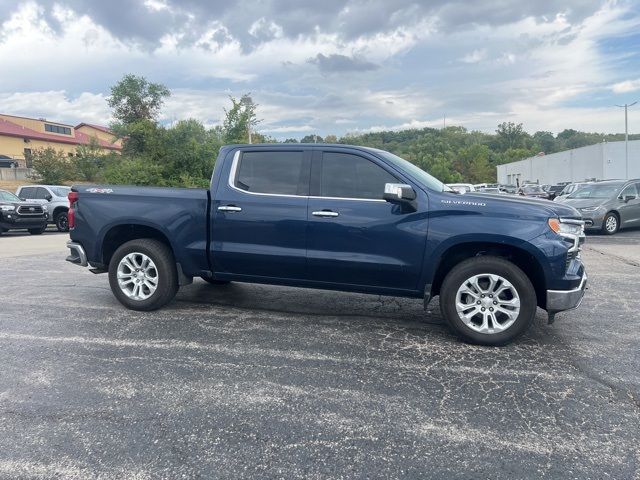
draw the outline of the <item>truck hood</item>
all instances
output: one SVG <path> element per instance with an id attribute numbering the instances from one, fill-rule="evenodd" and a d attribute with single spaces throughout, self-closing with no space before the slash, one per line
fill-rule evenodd
<path id="1" fill-rule="evenodd" d="M 564 203 L 559 203 L 544 199 L 540 199 L 535 197 L 518 196 L 514 195 L 510 196 L 495 194 L 480 194 L 469 193 L 461 195 L 455 195 L 455 200 L 487 203 L 486 204 L 491 207 L 508 209 L 511 207 L 516 207 L 525 205 L 537 211 L 550 217 L 581 218 L 580 214 L 575 208 Z"/>
<path id="2" fill-rule="evenodd" d="M 17 208 L 17 207 L 21 206 L 25 206 L 29 207 L 30 206 L 37 207 L 41 207 L 42 205 L 38 203 L 22 201 L 18 202 L 19 201 L 6 201 L 0 200 L 0 205 L 11 205 Z"/>

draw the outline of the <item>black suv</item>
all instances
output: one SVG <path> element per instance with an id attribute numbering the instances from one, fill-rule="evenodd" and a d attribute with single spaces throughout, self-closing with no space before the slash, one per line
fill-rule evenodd
<path id="1" fill-rule="evenodd" d="M 15 195 L 5 190 L 0 190 L 0 235 L 6 231 L 20 229 L 26 229 L 33 235 L 41 234 L 45 231 L 48 221 L 47 206 L 45 205 L 23 201 Z"/>

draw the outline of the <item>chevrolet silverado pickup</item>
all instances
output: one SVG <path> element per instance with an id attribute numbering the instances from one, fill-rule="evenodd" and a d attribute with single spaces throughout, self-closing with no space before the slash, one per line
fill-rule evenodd
<path id="1" fill-rule="evenodd" d="M 418 298 L 426 303 L 438 295 L 441 312 L 449 327 L 465 341 L 487 345 L 505 345 L 526 331 L 534 319 L 537 307 L 547 310 L 551 323 L 556 313 L 579 306 L 588 280 L 579 254 L 585 238 L 580 214 L 572 207 L 543 200 L 485 194 L 459 194 L 408 161 L 379 149 L 340 145 L 273 144 L 267 145 L 236 145 L 221 147 L 208 189 L 188 189 L 92 185 L 74 186 L 69 194 L 70 262 L 107 274 L 113 294 L 127 309 L 156 310 L 171 301 L 180 287 L 199 277 L 213 285 L 231 282 L 251 282 Z"/>

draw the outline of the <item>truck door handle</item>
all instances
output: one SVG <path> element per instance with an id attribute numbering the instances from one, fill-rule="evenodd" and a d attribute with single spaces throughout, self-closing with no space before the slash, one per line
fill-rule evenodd
<path id="1" fill-rule="evenodd" d="M 321 211 L 316 211 L 312 212 L 312 215 L 320 217 L 335 217 L 339 216 L 339 213 L 328 210 L 323 210 Z"/>
<path id="2" fill-rule="evenodd" d="M 238 212 L 242 211 L 242 208 L 234 205 L 222 205 L 224 206 L 219 206 L 217 210 L 219 211 L 230 212 Z"/>

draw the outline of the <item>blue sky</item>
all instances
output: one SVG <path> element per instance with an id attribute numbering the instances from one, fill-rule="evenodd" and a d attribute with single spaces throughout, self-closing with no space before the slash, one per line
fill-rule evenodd
<path id="1" fill-rule="evenodd" d="M 622 112 L 612 105 L 640 100 L 640 6 L 634 1 L 542 0 L 531 2 L 504 0 L 485 1 L 331 0 L 308 2 L 292 0 L 113 0 L 108 2 L 84 0 L 3 0 L 0 5 L 0 62 L 4 69 L 0 86 L 0 112 L 39 117 L 72 123 L 84 121 L 106 124 L 110 121 L 106 100 L 110 86 L 126 73 L 134 73 L 167 85 L 174 92 L 162 112 L 163 123 L 194 117 L 211 126 L 220 123 L 229 96 L 251 92 L 259 106 L 262 132 L 280 139 L 315 133 L 322 135 L 441 125 L 445 114 L 448 124 L 492 132 L 501 121 L 522 122 L 528 131 L 574 129 L 619 133 L 624 127 Z M 640 132 L 640 109 L 630 111 L 630 131 Z"/>

